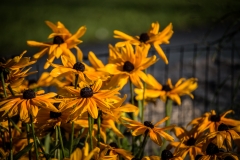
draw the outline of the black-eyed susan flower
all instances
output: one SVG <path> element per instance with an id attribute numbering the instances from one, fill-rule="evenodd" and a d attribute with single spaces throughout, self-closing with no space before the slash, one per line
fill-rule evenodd
<path id="1" fill-rule="evenodd" d="M 180 156 L 175 155 L 175 153 L 173 154 L 170 150 L 164 149 L 166 150 L 163 150 L 160 157 L 158 156 L 146 156 L 141 159 L 142 160 L 182 160 L 184 159 Z"/>
<path id="2" fill-rule="evenodd" d="M 168 97 L 169 98 L 171 99 L 179 105 L 181 105 L 181 101 L 180 96 L 187 95 L 188 95 L 192 98 L 194 98 L 194 97 L 191 92 L 192 92 L 198 87 L 197 80 L 196 78 L 192 78 L 188 79 L 183 78 L 179 79 L 175 85 L 173 86 L 170 78 L 168 80 L 166 85 L 161 85 L 152 75 L 148 74 L 147 77 L 147 82 L 146 80 L 147 85 L 145 90 L 144 99 L 151 98 L 155 98 L 160 97 L 165 103 Z M 137 93 L 136 99 L 138 100 L 142 100 L 143 98 L 143 89 L 140 89 L 136 88 L 135 91 L 136 95 Z"/>
<path id="3" fill-rule="evenodd" d="M 27 51 L 25 51 L 19 55 L 7 60 L 3 60 L 6 62 L 0 62 L 0 69 L 3 70 L 3 69 L 10 70 L 18 70 L 22 68 L 26 67 L 35 63 L 37 62 L 35 60 L 31 60 L 31 58 L 29 57 L 23 57 L 24 55 Z"/>
<path id="4" fill-rule="evenodd" d="M 87 143 L 85 143 L 85 146 L 81 149 L 77 147 L 74 151 L 70 156 L 70 158 L 66 158 L 63 160 L 89 160 L 93 158 L 91 157 L 95 157 L 98 153 L 99 155 L 100 149 L 96 147 L 97 148 L 94 148 L 89 154 L 89 144 Z"/>
<path id="5" fill-rule="evenodd" d="M 42 108 L 56 112 L 58 112 L 58 111 L 54 105 L 52 103 L 56 102 L 55 101 L 53 98 L 58 94 L 51 92 L 46 94 L 45 95 L 43 90 L 42 90 L 35 92 L 33 90 L 29 89 L 27 90 L 26 90 L 20 95 L 12 96 L 6 99 L 1 101 L 0 103 L 1 109 L 0 107 L 0 112 L 4 111 L 4 115 L 7 114 L 8 114 L 9 117 L 11 117 L 15 115 L 19 115 L 20 116 L 20 120 L 24 121 L 28 121 L 29 120 L 29 116 L 31 115 L 35 118 L 37 116 L 39 108 Z"/>
<path id="6" fill-rule="evenodd" d="M 121 50 L 110 46 L 111 53 L 110 55 L 109 62 L 105 67 L 105 68 L 100 70 L 103 71 L 107 72 L 112 75 L 113 75 L 108 85 L 114 88 L 119 86 L 121 88 L 130 80 L 133 84 L 135 86 L 139 88 L 143 88 L 143 85 L 141 80 L 146 81 L 147 76 L 146 75 L 143 71 L 144 70 L 153 64 L 157 61 L 156 56 L 154 56 L 147 58 L 146 55 L 147 57 L 148 48 L 137 46 L 136 47 L 135 54 L 131 44 L 127 42 L 126 46 L 121 48 Z"/>
<path id="7" fill-rule="evenodd" d="M 148 32 L 147 33 L 143 33 L 139 36 L 134 37 L 126 34 L 120 31 L 116 30 L 114 30 L 114 38 L 117 38 L 125 40 L 124 42 L 120 42 L 116 43 L 116 46 L 119 47 L 125 46 L 127 41 L 128 42 L 134 45 L 142 45 L 142 46 L 146 45 L 150 45 L 152 44 L 160 56 L 166 64 L 168 64 L 168 60 L 166 56 L 163 51 L 159 45 L 162 44 L 169 44 L 169 40 L 171 37 L 173 33 L 172 27 L 172 23 L 169 24 L 163 31 L 159 32 L 159 30 L 160 26 L 158 22 L 154 22 L 156 23 L 152 23 L 150 28 Z"/>
<path id="8" fill-rule="evenodd" d="M 162 137 L 168 141 L 172 141 L 171 142 L 175 139 L 172 136 L 165 132 L 165 130 L 173 129 L 174 125 L 169 126 L 160 128 L 161 127 L 156 127 L 166 121 L 170 117 L 166 117 L 159 121 L 154 125 L 149 121 L 145 121 L 144 124 L 141 123 L 137 121 L 135 121 L 125 117 L 122 117 L 122 119 L 126 122 L 123 122 L 123 126 L 124 125 L 130 130 L 132 130 L 132 135 L 134 136 L 143 135 L 147 132 L 148 132 L 147 134 L 149 135 L 151 140 L 160 146 L 162 145 Z"/>
<path id="9" fill-rule="evenodd" d="M 179 142 L 170 142 L 170 146 L 175 147 L 177 151 L 177 155 L 181 156 L 184 160 L 186 156 L 189 155 L 190 159 L 193 160 L 194 160 L 196 155 L 201 154 L 202 154 L 202 144 L 203 142 L 199 140 L 201 138 L 202 134 L 203 133 L 198 133 L 194 128 L 189 131 L 182 127 L 174 127 L 173 132 L 174 130 L 174 133 L 179 140 Z"/>
<path id="10" fill-rule="evenodd" d="M 198 127 L 198 132 L 202 132 L 208 129 L 209 129 L 210 132 L 213 132 L 218 130 L 219 125 L 223 123 L 223 124 L 235 127 L 236 126 L 240 125 L 240 121 L 239 120 L 235 120 L 230 118 L 225 118 L 226 115 L 233 112 L 233 110 L 229 110 L 219 115 L 220 114 L 216 114 L 215 110 L 211 110 L 211 112 L 207 112 L 201 117 L 193 119 L 188 125 L 192 125 Z"/>
<path id="11" fill-rule="evenodd" d="M 223 147 L 224 145 L 227 150 L 232 150 L 232 142 L 238 140 L 236 139 L 240 139 L 240 125 L 239 125 L 235 127 L 230 127 L 225 124 L 221 123 L 218 127 L 218 130 L 214 132 L 212 132 L 205 136 L 208 141 L 213 141 L 218 147 L 219 148 L 225 148 Z"/>
<path id="12" fill-rule="evenodd" d="M 222 152 L 220 152 L 220 150 L 215 144 L 210 142 L 211 143 L 207 143 L 206 145 L 207 146 L 203 148 L 204 155 L 203 153 L 203 155 L 199 155 L 198 160 L 216 160 L 221 159 L 221 158 L 224 153 Z"/>
<path id="13" fill-rule="evenodd" d="M 117 155 L 117 157 L 115 158 L 119 159 L 121 157 L 125 159 L 126 160 L 130 160 L 134 157 L 131 152 L 124 149 L 118 147 L 118 146 L 115 142 L 111 142 L 109 145 L 101 143 L 101 150 L 107 149 L 107 152 L 109 156 L 112 156 Z"/>
<path id="14" fill-rule="evenodd" d="M 68 59 L 74 60 L 75 58 L 74 54 L 69 50 L 73 48 L 77 50 L 77 55 L 81 60 L 83 56 L 81 51 L 77 45 L 81 43 L 82 41 L 78 39 L 83 36 L 86 31 L 86 27 L 84 26 L 80 27 L 76 33 L 72 35 L 65 27 L 61 22 L 58 22 L 57 25 L 56 25 L 49 21 L 46 21 L 46 24 L 52 29 L 53 33 L 50 34 L 48 38 L 50 39 L 53 38 L 52 42 L 48 43 L 33 41 L 27 41 L 27 44 L 34 47 L 41 47 L 42 49 L 41 51 L 37 53 L 33 56 L 36 60 L 40 58 L 48 52 L 48 61 L 45 63 L 44 68 L 46 69 L 50 66 L 49 62 L 53 62 L 55 58 L 64 57 L 64 56 L 70 58 Z"/>
<path id="15" fill-rule="evenodd" d="M 81 81 L 95 81 L 100 78 L 100 75 L 96 74 L 95 70 L 91 69 L 89 66 L 82 62 L 76 62 L 75 60 L 71 60 L 67 58 L 63 57 L 62 60 L 63 65 L 55 64 L 51 63 L 51 64 L 54 68 L 50 73 L 50 74 L 52 77 L 65 76 L 71 76 L 73 81 L 72 83 L 75 83 L 75 78 L 76 74 L 79 78 L 79 80 L 78 84 Z"/>
<path id="16" fill-rule="evenodd" d="M 72 120 L 79 117 L 79 116 L 86 111 L 95 119 L 98 117 L 98 110 L 111 114 L 111 111 L 112 103 L 107 101 L 108 98 L 111 98 L 119 94 L 118 89 L 108 90 L 101 90 L 102 83 L 102 79 L 98 79 L 93 85 L 81 84 L 79 89 L 75 89 L 72 87 L 66 87 L 66 88 L 70 94 L 71 93 L 75 98 L 71 101 L 65 104 L 64 107 L 68 108 L 72 108 L 72 111 L 70 117 L 71 121 Z"/>

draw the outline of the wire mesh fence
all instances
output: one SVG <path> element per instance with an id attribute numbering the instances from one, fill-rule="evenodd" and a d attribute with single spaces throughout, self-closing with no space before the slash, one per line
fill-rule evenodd
<path id="1" fill-rule="evenodd" d="M 168 78 L 170 77 L 174 85 L 180 77 L 188 78 L 195 77 L 198 79 L 198 88 L 193 92 L 194 100 L 187 96 L 181 97 L 182 103 L 180 106 L 174 104 L 171 119 L 172 124 L 185 127 L 192 119 L 200 116 L 204 113 L 213 109 L 219 114 L 227 110 L 232 109 L 236 112 L 233 117 L 240 119 L 236 116 L 240 115 L 240 95 L 239 91 L 240 75 L 240 60 L 239 47 L 236 42 L 234 42 L 223 47 L 199 44 L 193 44 L 162 47 L 169 60 L 169 64 L 166 65 L 160 60 L 146 71 L 153 75 L 161 84 L 165 84 Z M 149 103 L 146 107 L 145 105 L 144 119 L 148 121 L 152 121 L 154 123 L 165 117 L 165 104 L 159 100 L 154 103 Z M 38 70 L 38 74 L 29 76 L 28 79 L 38 79 L 43 71 L 44 73 L 43 67 L 46 58 L 42 58 L 31 70 Z M 149 154 L 153 154 L 157 146 L 152 142 L 148 142 L 146 149 Z M 96 54 L 98 58 L 102 60 L 105 65 L 108 61 L 108 53 L 104 53 L 102 54 Z M 128 84 L 122 89 L 122 95 L 131 93 Z M 47 92 L 56 90 L 52 87 L 44 88 Z M 151 50 L 149 54 L 153 56 L 157 54 L 155 50 Z M 88 63 L 87 57 L 84 62 Z M 48 73 L 51 69 L 47 69 Z"/>

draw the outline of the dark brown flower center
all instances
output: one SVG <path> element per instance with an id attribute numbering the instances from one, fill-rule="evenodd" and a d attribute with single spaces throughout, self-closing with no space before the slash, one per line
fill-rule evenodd
<path id="1" fill-rule="evenodd" d="M 162 151 L 161 158 L 163 160 L 170 160 L 168 159 L 173 158 L 173 153 L 172 155 L 171 151 L 165 149 L 165 150 Z"/>
<path id="2" fill-rule="evenodd" d="M 196 155 L 195 158 L 195 160 L 199 160 L 202 156 L 203 155 Z"/>
<path id="3" fill-rule="evenodd" d="M 140 158 L 134 157 L 130 160 L 140 160 Z"/>
<path id="4" fill-rule="evenodd" d="M 83 98 L 89 98 L 93 96 L 93 90 L 89 87 L 85 87 L 81 89 L 80 92 L 80 96 Z"/>
<path id="5" fill-rule="evenodd" d="M 207 155 L 213 155 L 219 153 L 219 148 L 214 144 L 213 143 L 209 143 L 206 150 Z"/>
<path id="6" fill-rule="evenodd" d="M 35 92 L 31 89 L 27 89 L 29 90 L 25 90 L 23 93 L 23 99 L 31 99 L 36 97 L 36 96 Z"/>
<path id="7" fill-rule="evenodd" d="M 227 156 L 223 159 L 226 160 L 234 160 L 236 159 L 231 156 Z"/>
<path id="8" fill-rule="evenodd" d="M 195 145 L 196 139 L 192 137 L 188 139 L 186 143 L 187 146 L 191 146 Z"/>
<path id="9" fill-rule="evenodd" d="M 134 66 L 131 62 L 127 61 L 126 61 L 123 66 L 123 71 L 130 72 L 134 70 Z"/>
<path id="10" fill-rule="evenodd" d="M 115 142 L 111 142 L 109 145 L 114 148 L 118 148 L 118 146 Z"/>
<path id="11" fill-rule="evenodd" d="M 144 125 L 151 128 L 154 128 L 154 125 L 149 121 L 144 121 Z"/>
<path id="12" fill-rule="evenodd" d="M 229 129 L 230 128 L 226 125 L 222 123 L 218 126 L 218 131 L 225 131 Z"/>
<path id="13" fill-rule="evenodd" d="M 79 62 L 78 62 L 74 64 L 73 69 L 77 70 L 78 71 L 84 72 L 85 68 L 85 65 L 83 63 Z"/>
<path id="14" fill-rule="evenodd" d="M 162 90 L 167 91 L 165 92 L 170 91 L 171 91 L 171 89 L 169 85 L 163 85 L 162 88 Z"/>
<path id="15" fill-rule="evenodd" d="M 64 43 L 64 42 L 63 38 L 59 36 L 55 36 L 53 39 L 53 44 L 58 44 L 59 45 L 63 43 Z"/>
<path id="16" fill-rule="evenodd" d="M 213 115 L 210 117 L 210 121 L 215 122 L 219 122 L 220 120 L 220 116 L 218 115 Z"/>
<path id="17" fill-rule="evenodd" d="M 56 112 L 50 111 L 50 118 L 56 118 L 61 117 L 62 113 L 61 115 L 61 112 Z"/>
<path id="18" fill-rule="evenodd" d="M 146 33 L 142 33 L 140 36 L 140 40 L 139 38 L 140 41 L 145 43 L 145 42 L 149 40 L 149 35 Z"/>

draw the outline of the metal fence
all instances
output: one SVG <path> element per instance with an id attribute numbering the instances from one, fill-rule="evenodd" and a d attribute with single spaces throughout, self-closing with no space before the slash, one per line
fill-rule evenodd
<path id="1" fill-rule="evenodd" d="M 181 106 L 173 105 L 171 120 L 171 123 L 176 125 L 185 127 L 192 119 L 200 116 L 204 113 L 213 109 L 219 114 L 227 110 L 232 109 L 236 112 L 231 116 L 239 120 L 240 110 L 240 95 L 239 91 L 240 77 L 240 58 L 239 47 L 236 42 L 219 47 L 218 46 L 199 44 L 193 44 L 162 47 L 169 60 L 169 65 L 166 65 L 160 60 L 146 71 L 153 75 L 161 84 L 165 84 L 168 78 L 172 79 L 174 85 L 178 79 L 183 77 L 186 78 L 197 77 L 199 86 L 193 93 L 194 97 L 193 101 L 190 97 L 186 96 L 181 97 L 182 102 Z M 144 119 L 154 123 L 165 117 L 165 104 L 159 100 L 154 104 L 151 103 L 145 106 Z M 43 66 L 45 62 L 46 58 L 39 59 L 38 65 L 33 66 L 32 70 L 39 70 L 38 74 L 30 76 L 29 79 L 38 78 L 43 71 Z M 158 148 L 155 143 L 148 141 L 146 149 L 148 154 L 154 154 L 154 150 Z M 106 64 L 108 60 L 108 53 L 99 54 L 95 53 L 99 59 L 100 59 Z M 127 85 L 122 89 L 122 94 L 130 93 L 129 85 Z M 55 91 L 53 87 L 45 88 L 46 92 Z M 156 50 L 151 50 L 149 55 L 157 55 Z M 84 62 L 88 63 L 88 59 L 84 59 Z"/>
<path id="2" fill-rule="evenodd" d="M 169 60 L 169 65 L 166 65 L 160 60 L 155 64 L 149 68 L 147 72 L 151 74 L 163 85 L 169 77 L 172 79 L 173 85 L 181 77 L 189 78 L 194 77 L 198 78 L 199 87 L 194 93 L 194 98 L 193 100 L 186 96 L 182 97 L 182 106 L 173 106 L 173 114 L 172 122 L 179 125 L 186 125 L 191 119 L 201 115 L 205 112 L 214 109 L 219 113 L 231 109 L 235 110 L 236 114 L 234 115 L 240 114 L 240 93 L 238 92 L 240 77 L 240 60 L 239 47 L 236 42 L 225 45 L 220 48 L 218 46 L 199 44 L 193 44 L 162 47 Z M 146 107 L 145 115 L 147 119 L 154 122 L 158 119 L 163 117 L 165 112 L 164 109 L 164 105 L 160 100 L 155 105 L 151 104 Z M 39 70 L 38 74 L 29 77 L 29 79 L 38 78 L 43 71 L 43 65 L 45 62 L 45 58 L 42 58 L 38 64 L 34 66 L 32 70 Z M 106 64 L 108 60 L 108 53 L 98 54 L 100 53 L 95 53 L 98 57 L 100 59 Z M 123 94 L 130 93 L 128 85 L 125 86 L 122 92 Z M 157 54 L 155 50 L 151 50 L 150 55 Z M 54 90 L 53 88 L 45 88 L 47 91 Z M 84 62 L 88 63 L 86 58 Z"/>

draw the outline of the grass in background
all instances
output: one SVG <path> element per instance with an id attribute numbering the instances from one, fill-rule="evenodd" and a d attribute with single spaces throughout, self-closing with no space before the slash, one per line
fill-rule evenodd
<path id="1" fill-rule="evenodd" d="M 129 0 L 109 1 L 110 0 L 92 1 L 75 0 L 67 1 L 60 0 L 36 1 L 23 0 L 21 1 L 1 1 L 0 9 L 1 27 L 0 29 L 1 35 L 0 43 L 1 55 L 18 54 L 26 49 L 30 50 L 26 43 L 27 40 L 48 41 L 47 38 L 51 31 L 45 24 L 44 21 L 47 20 L 54 22 L 60 21 L 73 33 L 82 25 L 87 25 L 87 32 L 82 39 L 84 43 L 88 43 L 113 39 L 113 30 L 117 29 L 132 35 L 138 35 L 147 30 L 152 21 L 158 21 L 161 25 L 161 29 L 171 22 L 172 22 L 175 30 L 185 30 L 194 27 L 206 27 L 224 14 L 239 9 L 240 1 L 216 0 L 203 0 L 199 1 L 191 0 L 185 0 L 181 1 L 177 0 L 170 0 L 166 1 L 158 0 L 153 0 L 149 1 L 143 0 L 127 1 Z"/>

